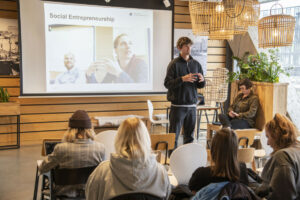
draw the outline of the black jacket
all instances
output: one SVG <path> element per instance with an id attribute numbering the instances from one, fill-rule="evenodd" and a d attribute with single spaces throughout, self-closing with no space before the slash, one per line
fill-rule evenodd
<path id="1" fill-rule="evenodd" d="M 168 89 L 167 98 L 172 104 L 179 105 L 189 105 L 197 103 L 197 88 L 203 88 L 205 85 L 205 81 L 199 83 L 197 79 L 194 83 L 187 82 L 183 82 L 181 77 L 187 74 L 192 73 L 201 73 L 203 76 L 203 71 L 201 66 L 199 62 L 195 60 L 190 56 L 190 60 L 186 61 L 180 56 L 171 61 L 168 66 L 167 73 L 166 78 L 165 76 L 164 86 Z"/>

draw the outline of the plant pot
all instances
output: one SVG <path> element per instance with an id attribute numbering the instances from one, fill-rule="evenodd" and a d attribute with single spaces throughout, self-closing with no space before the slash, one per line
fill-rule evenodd
<path id="1" fill-rule="evenodd" d="M 15 102 L 0 102 L 0 115 L 7 115 L 5 116 L 12 115 L 20 115 L 20 104 Z"/>

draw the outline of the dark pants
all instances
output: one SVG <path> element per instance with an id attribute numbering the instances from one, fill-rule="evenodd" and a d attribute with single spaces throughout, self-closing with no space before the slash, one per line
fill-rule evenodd
<path id="1" fill-rule="evenodd" d="M 175 144 L 174 150 L 177 146 L 178 138 L 183 124 L 184 132 L 184 144 L 193 142 L 194 139 L 193 136 L 196 120 L 196 107 L 177 107 L 171 106 L 170 115 L 169 122 L 170 120 L 170 125 L 169 132 L 172 133 L 176 133 Z"/>
<path id="2" fill-rule="evenodd" d="M 224 114 L 220 114 L 219 117 L 219 118 L 222 124 L 221 118 L 222 119 L 225 121 L 229 121 L 230 122 L 229 126 L 233 129 L 245 129 L 252 128 L 248 122 L 247 120 L 242 119 L 232 118 L 229 116 Z"/>

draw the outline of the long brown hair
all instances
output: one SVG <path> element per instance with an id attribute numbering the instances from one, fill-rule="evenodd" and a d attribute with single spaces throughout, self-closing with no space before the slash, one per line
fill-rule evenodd
<path id="1" fill-rule="evenodd" d="M 275 147 L 274 151 L 281 149 L 286 148 L 296 143 L 297 139 L 297 133 L 295 125 L 286 117 L 278 113 L 276 113 L 273 119 L 268 122 L 265 126 L 266 131 L 267 131 L 274 141 L 275 143 Z"/>
<path id="2" fill-rule="evenodd" d="M 213 163 L 212 167 L 211 168 L 213 177 L 214 176 L 219 176 L 228 178 L 231 181 L 235 181 L 239 180 L 240 172 L 239 164 L 237 160 L 238 142 L 235 132 L 230 129 L 226 128 L 225 128 L 216 132 L 215 136 L 213 137 L 211 149 L 211 156 Z"/>

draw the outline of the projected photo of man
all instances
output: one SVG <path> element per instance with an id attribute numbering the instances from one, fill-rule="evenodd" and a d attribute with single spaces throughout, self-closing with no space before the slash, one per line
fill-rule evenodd
<path id="1" fill-rule="evenodd" d="M 149 73 L 149 69 L 144 59 L 140 58 L 135 55 L 133 47 L 133 43 L 130 37 L 126 34 L 120 34 L 115 38 L 113 43 L 114 51 L 116 56 L 115 59 L 102 58 L 95 62 L 90 65 L 86 73 L 87 82 L 90 83 L 147 83 L 149 78 L 148 79 Z"/>
<path id="2" fill-rule="evenodd" d="M 70 53 L 68 53 L 64 55 L 64 65 L 66 69 L 66 71 L 62 73 L 61 73 L 56 77 L 55 81 L 52 81 L 52 84 L 68 84 L 83 83 L 85 82 L 85 78 L 84 77 L 75 66 L 75 58 L 74 54 Z"/>

